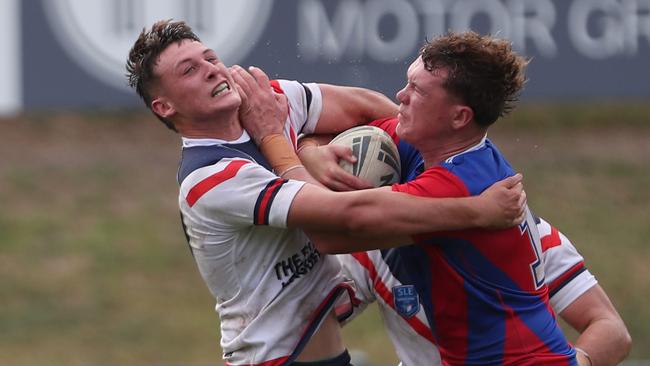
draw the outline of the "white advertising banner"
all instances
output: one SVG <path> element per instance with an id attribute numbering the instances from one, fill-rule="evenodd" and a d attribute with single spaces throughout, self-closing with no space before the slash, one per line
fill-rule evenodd
<path id="1" fill-rule="evenodd" d="M 12 114 L 18 111 L 22 108 L 21 46 L 20 43 L 20 23 L 19 0 L 0 0 L 0 45 L 2 45 L 3 51 L 0 57 L 0 115 L 5 115 Z"/>
<path id="2" fill-rule="evenodd" d="M 31 108 L 131 108 L 142 104 L 127 86 L 125 63 L 128 52 L 140 31 L 161 19 L 185 20 L 208 46 L 212 47 L 226 64 L 254 65 L 263 68 L 271 77 L 369 87 L 392 97 L 404 84 L 406 70 L 425 40 L 449 31 L 473 30 L 510 39 L 516 50 L 533 60 L 527 70 L 529 79 L 521 98 L 531 100 L 649 99 L 650 92 L 650 0 L 267 0 L 0 0 L 0 40 L 4 53 L 0 60 L 0 114 Z"/>

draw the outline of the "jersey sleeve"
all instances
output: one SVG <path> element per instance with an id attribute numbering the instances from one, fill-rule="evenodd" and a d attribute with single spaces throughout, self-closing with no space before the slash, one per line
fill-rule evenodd
<path id="1" fill-rule="evenodd" d="M 368 124 L 371 126 L 378 127 L 386 132 L 392 138 L 394 143 L 397 144 L 399 143 L 399 138 L 396 132 L 396 128 L 398 121 L 395 117 L 386 118 L 375 120 Z"/>
<path id="2" fill-rule="evenodd" d="M 412 181 L 406 183 L 393 185 L 391 190 L 418 196 L 439 198 L 450 197 L 464 197 L 469 196 L 469 191 L 461 179 L 443 167 L 436 166 L 427 170 Z"/>
<path id="3" fill-rule="evenodd" d="M 294 130 L 299 134 L 310 134 L 314 132 L 322 110 L 322 94 L 319 86 L 315 83 L 301 83 L 297 81 L 281 80 L 277 80 L 277 84 L 282 92 L 287 98 L 289 105 L 289 119 Z"/>
<path id="4" fill-rule="evenodd" d="M 253 225 L 265 225 L 282 228 L 286 227 L 287 217 L 291 202 L 305 182 L 286 180 L 279 178 L 261 166 L 249 160 L 237 159 L 224 159 L 216 164 L 199 169 L 193 172 L 182 182 L 180 190 L 179 201 L 183 213 L 191 216 L 198 222 L 211 226 L 223 228 L 234 228 Z"/>
<path id="5" fill-rule="evenodd" d="M 595 277 L 586 269 L 583 258 L 578 252 L 569 239 L 547 222 L 540 218 L 537 226 L 539 231 L 542 244 L 542 248 L 545 271 L 546 276 L 545 280 L 548 287 L 551 305 L 556 313 L 561 313 L 564 309 L 597 283 Z"/>

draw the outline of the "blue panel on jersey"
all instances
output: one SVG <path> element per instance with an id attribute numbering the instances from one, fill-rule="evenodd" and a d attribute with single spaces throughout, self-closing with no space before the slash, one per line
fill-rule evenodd
<path id="1" fill-rule="evenodd" d="M 196 146 L 183 149 L 178 171 L 177 178 L 179 184 L 190 174 L 194 171 L 205 166 L 214 165 L 224 158 L 232 158 L 237 157 L 252 160 L 263 166 L 270 171 L 272 170 L 269 164 L 257 147 L 252 141 L 236 144 L 211 145 L 207 146 Z"/>
<path id="2" fill-rule="evenodd" d="M 424 171 L 424 162 L 422 157 L 418 151 L 411 145 L 401 140 L 397 145 L 400 158 L 401 168 L 401 172 L 400 183 L 405 183 L 414 179 Z"/>
<path id="3" fill-rule="evenodd" d="M 489 139 L 486 139 L 485 145 L 476 150 L 461 154 L 451 159 L 451 162 L 444 162 L 441 165 L 460 178 L 466 185 L 471 195 L 478 195 L 494 183 L 507 177 L 514 175 L 514 172 L 510 165 Z"/>

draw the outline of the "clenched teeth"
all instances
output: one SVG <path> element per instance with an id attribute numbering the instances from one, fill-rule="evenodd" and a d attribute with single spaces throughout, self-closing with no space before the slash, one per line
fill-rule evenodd
<path id="1" fill-rule="evenodd" d="M 223 82 L 219 84 L 218 84 L 216 88 L 213 91 L 212 95 L 213 97 L 222 94 L 222 93 L 230 90 L 230 88 L 227 82 Z"/>

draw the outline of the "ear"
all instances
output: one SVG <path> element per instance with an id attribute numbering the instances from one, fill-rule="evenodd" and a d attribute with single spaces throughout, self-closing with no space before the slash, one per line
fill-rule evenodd
<path id="1" fill-rule="evenodd" d="M 456 130 L 460 130 L 466 126 L 472 121 L 474 117 L 473 110 L 469 106 L 463 105 L 457 105 L 453 113 L 452 128 Z"/>
<path id="2" fill-rule="evenodd" d="M 154 99 L 151 103 L 151 108 L 154 113 L 163 118 L 169 118 L 173 116 L 176 112 L 175 108 L 167 101 L 162 97 Z"/>

